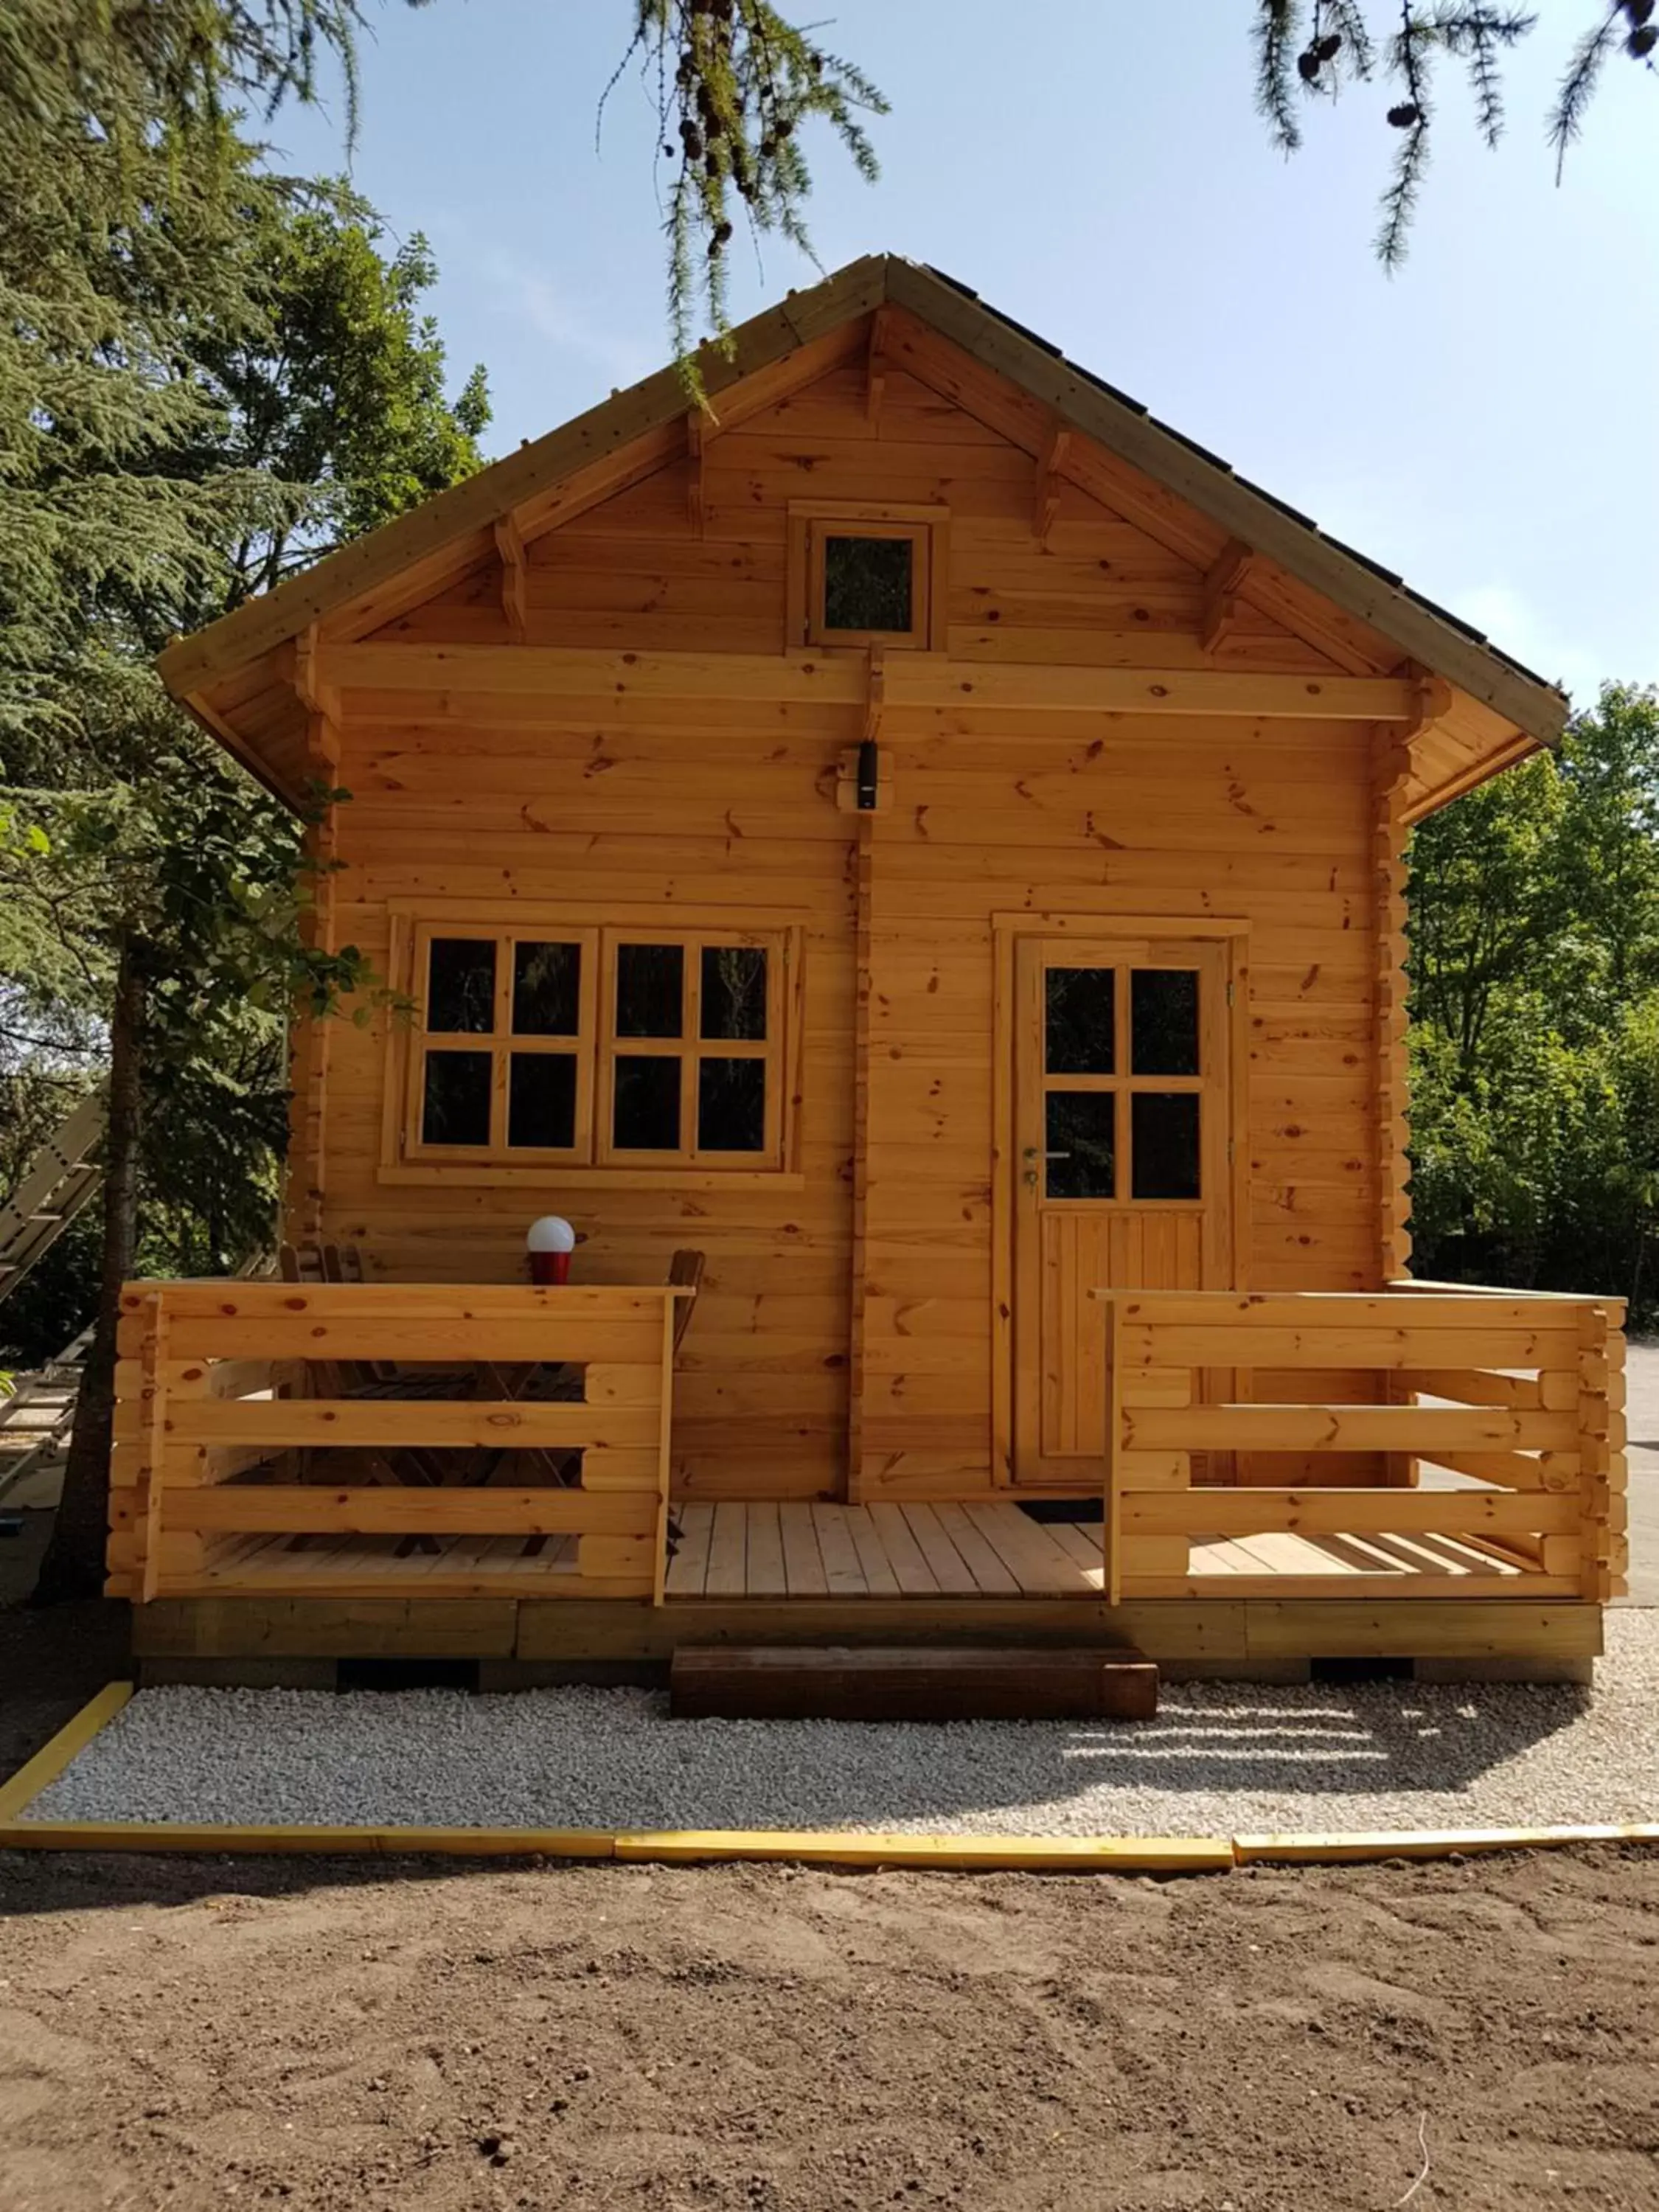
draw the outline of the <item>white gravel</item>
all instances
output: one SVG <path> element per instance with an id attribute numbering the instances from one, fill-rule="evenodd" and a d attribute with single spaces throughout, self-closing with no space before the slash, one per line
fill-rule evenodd
<path id="1" fill-rule="evenodd" d="M 671 1722 L 656 1692 L 574 1687 L 482 1697 L 447 1691 L 341 1694 L 161 1687 L 141 1692 L 27 1812 L 33 1819 L 542 1827 L 763 1827 L 1029 1834 L 1184 1833 L 1623 1821 L 1659 1818 L 1659 1612 L 1612 1614 L 1596 1689 L 1382 1683 L 1288 1688 L 1170 1684 L 1154 1723 L 900 1723 Z"/>

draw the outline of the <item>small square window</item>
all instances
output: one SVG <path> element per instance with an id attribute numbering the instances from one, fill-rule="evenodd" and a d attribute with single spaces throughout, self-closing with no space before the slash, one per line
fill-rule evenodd
<path id="1" fill-rule="evenodd" d="M 908 536 L 882 537 L 827 534 L 824 542 L 823 627 L 828 631 L 909 633 L 913 629 L 915 544 Z"/>
<path id="2" fill-rule="evenodd" d="M 791 526 L 792 602 L 800 627 L 796 640 L 807 645 L 908 647 L 924 650 L 942 641 L 933 635 L 938 619 L 933 605 L 936 563 L 942 559 L 942 526 L 927 520 L 800 514 Z"/>

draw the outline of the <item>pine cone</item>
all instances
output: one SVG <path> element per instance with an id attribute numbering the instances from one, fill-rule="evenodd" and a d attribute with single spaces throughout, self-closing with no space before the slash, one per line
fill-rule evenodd
<path id="1" fill-rule="evenodd" d="M 1659 45 L 1659 29 L 1650 25 L 1633 29 L 1626 41 L 1627 51 L 1634 58 L 1644 58 L 1653 52 L 1656 45 Z"/>
<path id="2" fill-rule="evenodd" d="M 1405 101 L 1389 108 L 1387 113 L 1387 121 L 1396 129 L 1410 129 L 1421 120 L 1421 111 L 1414 102 Z"/>
<path id="3" fill-rule="evenodd" d="M 1300 53 L 1297 61 L 1297 70 L 1304 82 L 1310 84 L 1316 81 L 1319 74 L 1321 64 L 1319 56 L 1314 49 L 1310 48 Z"/>

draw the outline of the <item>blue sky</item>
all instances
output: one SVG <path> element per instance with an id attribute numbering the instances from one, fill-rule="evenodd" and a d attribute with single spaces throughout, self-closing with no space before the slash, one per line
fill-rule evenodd
<path id="1" fill-rule="evenodd" d="M 863 186 L 826 135 L 812 140 L 814 244 L 826 270 L 875 249 L 904 252 L 952 273 L 1275 492 L 1472 620 L 1583 702 L 1602 678 L 1659 678 L 1659 82 L 1621 60 L 1613 65 L 1559 191 L 1542 121 L 1564 52 L 1595 0 L 1541 0 L 1542 25 L 1510 69 L 1510 137 L 1493 155 L 1474 137 L 1463 84 L 1446 76 L 1437 150 L 1406 269 L 1389 279 L 1370 256 L 1376 202 L 1393 146 L 1376 88 L 1309 114 L 1306 149 L 1289 163 L 1273 152 L 1253 108 L 1249 0 L 1195 0 L 1152 9 L 1084 0 L 823 0 L 823 42 L 860 62 L 893 103 L 874 130 L 884 177 Z M 595 102 L 624 45 L 632 0 L 441 0 L 415 12 L 391 0 L 362 48 L 363 125 L 350 173 L 398 236 L 424 230 L 443 270 L 435 304 L 458 383 L 475 359 L 487 363 L 497 414 L 487 442 L 502 453 L 656 368 L 668 353 L 651 111 L 635 74 L 617 85 L 596 154 Z M 343 114 L 337 100 L 323 112 L 285 110 L 270 131 L 285 161 L 309 169 L 344 167 Z M 759 265 L 739 234 L 732 270 L 738 317 L 816 275 L 790 248 L 769 242 Z"/>

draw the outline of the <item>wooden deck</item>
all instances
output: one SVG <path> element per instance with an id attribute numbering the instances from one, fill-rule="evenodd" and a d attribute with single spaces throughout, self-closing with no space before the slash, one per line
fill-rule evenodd
<path id="1" fill-rule="evenodd" d="M 1098 1524 L 1036 1521 L 1012 1502 L 848 1505 L 832 1504 L 684 1503 L 676 1510 L 682 1536 L 671 1558 L 665 1591 L 669 1601 L 752 1597 L 847 1598 L 1026 1596 L 1100 1598 L 1105 1583 Z M 1280 1534 L 1240 1539 L 1201 1539 L 1192 1546 L 1190 1578 L 1325 1575 L 1335 1593 L 1354 1576 L 1520 1578 L 1520 1566 L 1450 1537 L 1332 1536 L 1308 1539 Z"/>
<path id="2" fill-rule="evenodd" d="M 678 1506 L 665 1594 L 669 1603 L 747 1599 L 1102 1598 L 1104 1584 L 1098 1523 L 1039 1522 L 1009 1501 L 857 1506 L 825 1503 L 685 1502 Z M 214 1544 L 191 1586 L 204 1595 L 359 1597 L 584 1596 L 576 1537 L 435 1535 L 421 1539 L 360 1534 L 235 1534 Z M 1454 1577 L 1489 1585 L 1522 1580 L 1521 1565 L 1449 1536 L 1301 1536 L 1275 1534 L 1201 1540 L 1193 1545 L 1188 1579 L 1243 1593 L 1239 1577 L 1327 1577 L 1337 1595 L 1357 1577 Z"/>

